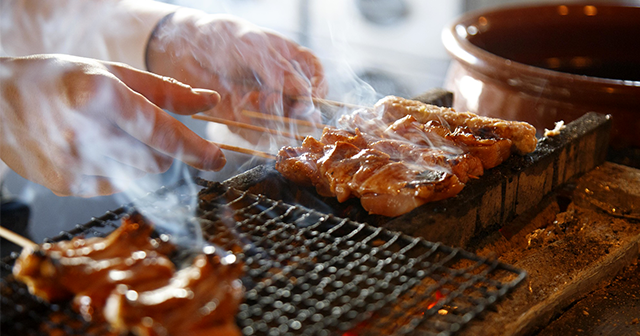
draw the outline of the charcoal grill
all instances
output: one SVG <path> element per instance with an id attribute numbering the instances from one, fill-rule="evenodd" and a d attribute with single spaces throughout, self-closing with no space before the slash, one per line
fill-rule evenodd
<path id="1" fill-rule="evenodd" d="M 201 187 L 196 221 L 201 224 L 206 240 L 232 251 L 245 263 L 245 275 L 242 279 L 246 289 L 246 295 L 237 315 L 237 322 L 244 335 L 326 335 L 407 334 L 418 330 L 424 335 L 451 335 L 525 279 L 525 272 L 490 258 L 484 258 L 462 250 L 395 232 L 278 201 L 212 182 L 197 180 Z M 47 334 L 39 330 L 40 326 L 69 335 L 107 335 L 107 326 L 86 323 L 66 304 L 52 305 L 30 295 L 24 286 L 8 276 L 16 255 L 2 261 L 2 330 L 11 334 L 30 335 Z M 105 236 L 119 226 L 121 218 L 134 209 L 122 207 L 48 240 L 54 242 L 78 236 Z M 173 191 L 160 190 L 159 195 Z"/>

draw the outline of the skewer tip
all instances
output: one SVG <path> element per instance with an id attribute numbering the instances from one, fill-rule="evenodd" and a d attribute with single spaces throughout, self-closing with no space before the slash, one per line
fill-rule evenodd
<path id="1" fill-rule="evenodd" d="M 0 226 L 0 237 L 1 237 L 23 248 L 38 246 L 36 243 L 16 233 L 5 228 Z"/>

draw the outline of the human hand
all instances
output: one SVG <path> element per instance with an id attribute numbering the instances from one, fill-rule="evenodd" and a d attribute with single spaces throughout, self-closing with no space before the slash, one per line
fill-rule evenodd
<path id="1" fill-rule="evenodd" d="M 0 58 L 0 156 L 5 163 L 20 175 L 50 189 L 57 195 L 95 196 L 111 194 L 127 186 L 130 181 L 150 173 L 162 173 L 172 165 L 172 158 L 177 158 L 196 168 L 206 170 L 220 170 L 225 163 L 225 159 L 219 148 L 201 138 L 161 109 L 165 108 L 180 114 L 191 114 L 212 108 L 221 99 L 215 91 L 192 88 L 173 79 L 134 69 L 126 65 L 64 55 L 37 55 L 23 58 Z"/>
<path id="2" fill-rule="evenodd" d="M 221 93 L 221 102 L 209 113 L 219 117 L 238 121 L 249 122 L 240 112 L 244 109 L 319 122 L 320 118 L 319 110 L 313 108 L 311 97 L 325 97 L 327 88 L 321 63 L 311 51 L 275 33 L 263 30 L 247 22 L 225 15 L 209 15 L 199 11 L 183 9 L 161 21 L 149 42 L 147 53 L 147 64 L 149 71 L 174 78 L 193 86 L 212 89 Z"/>

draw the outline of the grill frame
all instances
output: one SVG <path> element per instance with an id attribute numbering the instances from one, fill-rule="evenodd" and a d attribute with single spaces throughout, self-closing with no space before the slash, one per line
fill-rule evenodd
<path id="1" fill-rule="evenodd" d="M 240 307 L 237 322 L 245 335 L 325 335 L 348 332 L 365 335 L 384 333 L 407 334 L 417 331 L 425 335 L 452 335 L 489 306 L 503 297 L 525 279 L 527 273 L 489 257 L 481 257 L 463 250 L 350 220 L 232 188 L 219 183 L 196 179 L 200 187 L 197 220 L 203 228 L 203 234 L 209 241 L 233 251 L 245 262 L 246 273 L 242 280 L 246 288 L 245 300 Z M 2 282 L 3 330 L 8 319 L 28 329 L 20 330 L 21 334 L 36 335 L 40 333 L 29 328 L 37 324 L 27 322 L 40 317 L 39 312 L 59 312 L 60 324 L 43 318 L 52 328 L 62 328 L 68 334 L 105 335 L 106 328 L 82 322 L 68 304 L 52 305 L 30 295 L 15 281 L 3 275 Z M 103 236 L 119 226 L 119 218 L 135 210 L 130 206 L 124 206 L 45 241 L 56 242 L 80 235 Z M 14 303 L 9 316 L 4 313 L 12 304 L 6 290 L 14 291 L 23 302 Z M 0 263 L 4 272 L 9 271 L 16 255 Z M 177 190 L 164 188 L 154 194 L 162 196 Z M 250 203 L 231 212 L 229 204 Z M 230 238 L 224 227 L 242 232 Z M 282 254 L 283 248 L 293 252 L 289 255 Z M 74 323 L 79 327 L 69 329 Z M 279 244 L 281 237 L 286 244 Z M 408 315 L 408 309 L 415 309 Z"/>

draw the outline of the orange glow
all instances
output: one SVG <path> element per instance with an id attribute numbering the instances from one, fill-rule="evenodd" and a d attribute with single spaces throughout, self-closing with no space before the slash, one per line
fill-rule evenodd
<path id="1" fill-rule="evenodd" d="M 569 11 L 568 7 L 564 5 L 561 5 L 560 7 L 559 5 L 557 9 L 559 14 L 565 16 L 563 15 L 568 15 Z"/>
<path id="2" fill-rule="evenodd" d="M 483 16 L 482 16 L 478 18 L 478 22 L 480 26 L 486 26 L 488 24 L 488 20 Z"/>
<path id="3" fill-rule="evenodd" d="M 381 317 L 376 314 L 375 313 L 372 317 L 367 320 L 361 322 L 351 329 L 341 334 L 341 336 L 360 336 L 370 324 L 370 321 L 373 321 Z M 435 290 L 435 299 L 427 305 L 427 309 L 433 308 L 441 299 L 445 297 L 439 290 Z M 440 309 L 437 314 L 444 315 L 448 314 L 448 311 L 444 309 Z M 419 315 L 424 315 L 425 313 L 423 310 Z"/>
<path id="4" fill-rule="evenodd" d="M 591 59 L 587 57 L 575 56 L 577 57 L 573 57 L 570 61 L 571 65 L 576 68 L 584 68 L 589 66 L 593 63 Z"/>
<path id="5" fill-rule="evenodd" d="M 591 5 L 587 5 L 586 7 L 585 5 L 583 10 L 585 15 L 589 16 L 593 16 L 597 15 L 597 9 L 596 7 Z"/>
<path id="6" fill-rule="evenodd" d="M 553 57 L 546 59 L 547 67 L 554 69 L 556 69 L 560 67 L 561 66 L 561 62 L 559 58 Z"/>
<path id="7" fill-rule="evenodd" d="M 427 309 L 430 309 L 434 307 L 440 299 L 445 297 L 445 295 L 441 294 L 442 293 L 438 290 L 436 290 L 435 295 L 435 301 L 431 303 L 427 306 Z"/>
<path id="8" fill-rule="evenodd" d="M 345 332 L 340 336 L 359 336 L 363 329 L 365 329 L 369 324 L 369 322 L 370 321 L 366 320 L 359 323 L 354 327 L 350 330 L 349 330 Z M 374 314 L 369 320 L 373 320 L 377 318 L 378 316 Z"/>

